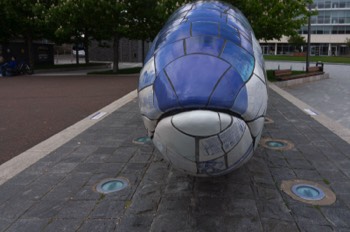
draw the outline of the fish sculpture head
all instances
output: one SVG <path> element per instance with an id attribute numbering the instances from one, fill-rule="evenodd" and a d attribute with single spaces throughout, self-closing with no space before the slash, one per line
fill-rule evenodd
<path id="1" fill-rule="evenodd" d="M 157 149 L 161 152 L 165 159 L 178 169 L 195 176 L 215 176 L 224 175 L 238 168 L 250 159 L 259 142 L 262 133 L 267 106 L 267 91 L 265 66 L 260 46 L 248 21 L 238 9 L 221 1 L 198 1 L 182 6 L 172 15 L 155 39 L 146 58 L 145 63 L 140 75 L 138 91 L 140 112 L 145 126 Z"/>

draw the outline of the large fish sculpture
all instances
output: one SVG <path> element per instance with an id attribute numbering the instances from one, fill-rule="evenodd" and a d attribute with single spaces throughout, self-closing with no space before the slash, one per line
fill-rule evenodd
<path id="1" fill-rule="evenodd" d="M 172 15 L 155 39 L 145 60 L 145 64 L 140 75 L 138 91 L 139 105 L 144 124 L 154 144 L 168 162 L 178 169 L 195 176 L 215 176 L 224 175 L 236 169 L 249 160 L 257 147 L 262 133 L 267 106 L 267 97 L 266 74 L 261 49 L 249 23 L 240 11 L 233 6 L 220 1 L 198 1 L 182 6 Z"/>

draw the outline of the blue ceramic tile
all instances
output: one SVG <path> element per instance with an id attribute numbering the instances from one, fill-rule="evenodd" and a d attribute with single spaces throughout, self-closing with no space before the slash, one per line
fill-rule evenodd
<path id="1" fill-rule="evenodd" d="M 219 21 L 217 20 L 222 21 L 220 11 L 215 10 L 211 9 L 204 9 L 200 11 L 196 10 L 197 11 L 190 11 L 186 16 L 186 18 L 190 21 Z"/>
<path id="2" fill-rule="evenodd" d="M 193 22 L 192 25 L 192 36 L 205 35 L 219 36 L 219 27 L 218 23 L 212 22 Z"/>
<path id="3" fill-rule="evenodd" d="M 245 37 L 241 35 L 241 46 L 252 55 L 254 55 L 253 48 L 251 42 L 248 41 Z"/>
<path id="4" fill-rule="evenodd" d="M 156 45 L 155 50 L 156 50 L 163 46 L 167 44 L 169 44 L 178 40 L 184 39 L 190 37 L 190 30 L 191 26 L 190 23 L 183 23 L 171 29 L 170 29 L 161 35 L 156 43 Z"/>
<path id="5" fill-rule="evenodd" d="M 197 53 L 201 53 L 210 54 L 216 56 L 218 56 L 220 53 L 224 44 L 224 40 L 220 38 L 213 37 L 207 36 L 202 36 L 198 37 L 193 37 L 186 39 L 186 53 L 188 54 Z"/>
<path id="6" fill-rule="evenodd" d="M 146 63 L 141 71 L 139 82 L 139 90 L 143 89 L 143 88 L 152 84 L 153 84 L 155 77 L 155 72 L 154 59 L 152 58 Z"/>
<path id="7" fill-rule="evenodd" d="M 155 61 L 157 73 L 161 72 L 168 64 L 177 58 L 184 55 L 184 49 L 183 45 L 184 41 L 182 40 L 181 40 L 174 43 L 169 44 L 163 47 L 159 50 L 155 56 Z"/>
<path id="8" fill-rule="evenodd" d="M 236 98 L 234 102 L 234 104 L 231 109 L 231 111 L 232 111 L 241 115 L 242 115 L 247 111 L 248 105 L 248 99 L 247 90 L 245 86 L 240 90 L 240 91 Z"/>
<path id="9" fill-rule="evenodd" d="M 194 55 L 187 55 L 178 59 L 166 67 L 166 71 L 174 87 L 179 100 L 180 105 L 187 108 L 196 107 L 203 107 L 207 104 L 211 92 L 212 92 L 215 85 L 219 79 L 229 67 L 230 65 L 222 60 L 212 56 L 196 54 Z"/>
<path id="10" fill-rule="evenodd" d="M 249 28 L 244 27 L 242 23 L 234 17 L 232 15 L 228 15 L 227 21 L 228 25 L 232 26 L 238 29 L 240 33 L 245 34 L 243 35 L 250 40 L 251 42 L 251 30 L 247 29 Z"/>
<path id="11" fill-rule="evenodd" d="M 211 108 L 218 108 L 229 109 L 233 106 L 235 99 L 238 94 L 240 90 L 245 84 L 240 76 L 240 74 L 232 68 L 222 77 L 222 78 L 219 82 L 210 99 L 209 105 L 207 105 Z"/>
<path id="12" fill-rule="evenodd" d="M 180 108 L 177 97 L 167 77 L 164 72 L 163 70 L 158 76 L 154 83 L 155 98 L 157 99 L 157 105 L 158 103 L 160 109 L 164 112 L 170 111 L 171 110 Z"/>
<path id="13" fill-rule="evenodd" d="M 241 41 L 240 36 L 237 29 L 230 26 L 226 24 L 220 24 L 220 36 L 223 38 L 233 42 L 236 44 L 241 44 Z"/>
<path id="14" fill-rule="evenodd" d="M 254 58 L 247 51 L 243 49 L 239 46 L 231 42 L 227 42 L 225 48 L 221 57 L 222 58 L 231 64 L 238 72 L 241 76 L 243 81 L 246 82 L 251 77 L 254 67 Z"/>

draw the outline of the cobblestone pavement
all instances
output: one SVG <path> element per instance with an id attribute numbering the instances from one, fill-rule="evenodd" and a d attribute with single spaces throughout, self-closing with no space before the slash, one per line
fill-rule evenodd
<path id="1" fill-rule="evenodd" d="M 132 101 L 5 183 L 0 186 L 0 231 L 186 231 L 346 231 L 350 231 L 350 145 L 271 90 L 270 91 L 268 115 L 275 123 L 265 125 L 264 136 L 292 141 L 296 145 L 292 150 L 280 152 L 259 147 L 254 156 L 247 164 L 227 176 L 215 178 L 201 178 L 191 177 L 173 170 L 161 157 L 152 145 L 137 145 L 132 143 L 133 138 L 143 136 L 145 132 L 138 111 L 136 100 Z M 330 206 L 312 206 L 294 200 L 280 190 L 281 180 L 302 179 L 314 181 L 333 190 L 337 196 L 336 202 Z M 124 177 L 129 180 L 130 186 L 119 192 L 104 195 L 96 192 L 94 187 L 100 180 L 112 177 Z"/>

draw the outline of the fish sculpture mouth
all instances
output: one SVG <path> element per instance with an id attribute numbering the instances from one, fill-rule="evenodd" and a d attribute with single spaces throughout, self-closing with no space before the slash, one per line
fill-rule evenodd
<path id="1" fill-rule="evenodd" d="M 166 117 L 160 120 L 155 130 L 153 141 L 158 150 L 164 155 L 165 159 L 179 169 L 187 173 L 198 176 L 216 176 L 228 173 L 244 164 L 253 154 L 253 140 L 247 125 L 243 120 L 231 115 L 224 113 L 206 110 L 192 110 Z"/>
<path id="2" fill-rule="evenodd" d="M 182 6 L 173 14 L 155 39 L 146 58 L 140 77 L 138 90 L 139 106 L 143 121 L 149 135 L 160 152 L 175 168 L 191 175 L 200 176 L 215 176 L 224 175 L 238 168 L 250 159 L 258 145 L 262 133 L 267 107 L 267 85 L 265 68 L 260 46 L 247 20 L 239 10 L 231 5 L 218 1 L 197 1 Z"/>

